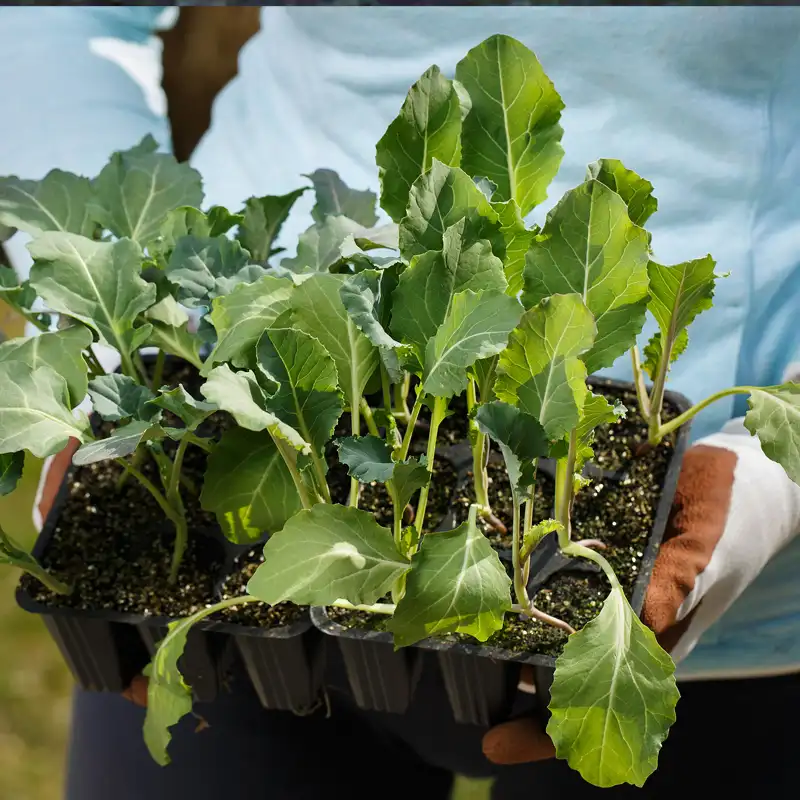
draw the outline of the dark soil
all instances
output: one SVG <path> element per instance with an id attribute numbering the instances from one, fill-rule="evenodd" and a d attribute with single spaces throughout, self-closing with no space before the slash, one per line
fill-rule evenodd
<path id="1" fill-rule="evenodd" d="M 635 393 L 599 386 L 594 391 L 622 401 L 629 410 L 628 416 L 612 426 L 598 428 L 595 444 L 595 464 L 605 470 L 621 473 L 619 481 L 596 479 L 576 496 L 573 513 L 574 539 L 599 539 L 607 545 L 603 553 L 613 567 L 630 599 L 655 517 L 667 468 L 672 456 L 673 444 L 669 439 L 643 455 L 635 456 L 638 445 L 647 438 L 646 426 L 637 413 Z M 600 573 L 562 571 L 552 576 L 535 592 L 533 599 L 537 608 L 565 620 L 577 630 L 597 615 L 608 592 L 608 584 Z M 565 633 L 548 625 L 507 613 L 504 627 L 486 643 L 514 651 L 558 655 L 566 639 Z M 498 454 L 493 452 L 489 467 L 489 493 L 494 513 L 511 529 L 510 485 Z M 535 522 L 551 517 L 554 500 L 554 481 L 540 471 L 537 480 L 534 514 Z M 386 620 L 375 615 L 329 608 L 329 615 L 346 626 L 383 630 Z M 456 521 L 464 521 L 472 499 L 472 474 L 468 473 L 454 500 Z M 510 537 L 501 537 L 482 522 L 488 537 L 500 548 L 508 548 Z M 663 417 L 667 421 L 677 415 L 677 410 L 665 403 Z M 457 637 L 464 641 L 477 644 L 471 637 Z"/>

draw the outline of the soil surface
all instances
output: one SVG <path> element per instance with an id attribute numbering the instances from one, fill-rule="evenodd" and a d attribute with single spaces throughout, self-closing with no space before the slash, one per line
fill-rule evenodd
<path id="1" fill-rule="evenodd" d="M 611 399 L 619 399 L 629 410 L 628 415 L 614 425 L 603 426 L 597 430 L 594 463 L 603 470 L 617 474 L 616 479 L 596 478 L 576 496 L 573 513 L 574 539 L 600 539 L 607 546 L 603 553 L 613 566 L 629 598 L 632 594 L 655 518 L 664 480 L 673 451 L 673 442 L 667 439 L 658 447 L 637 457 L 635 453 L 639 444 L 647 439 L 647 427 L 638 415 L 635 392 L 601 386 L 593 390 Z M 583 563 L 569 562 L 582 571 L 566 570 L 554 574 L 538 587 L 533 584 L 533 599 L 537 608 L 564 620 L 580 629 L 599 612 L 609 587 L 601 573 L 587 570 Z M 504 627 L 485 644 L 513 650 L 558 656 L 566 639 L 565 633 L 548 625 L 507 613 Z M 489 467 L 489 493 L 494 513 L 511 529 L 510 486 L 499 453 L 493 451 Z M 540 470 L 537 479 L 534 513 L 535 522 L 551 517 L 554 500 L 554 480 Z M 386 619 L 373 615 L 330 608 L 328 614 L 345 626 L 384 630 Z M 456 521 L 466 519 L 469 505 L 473 500 L 471 471 L 461 483 L 454 500 Z M 482 523 L 487 536 L 501 550 L 509 548 L 510 536 L 501 536 Z M 665 404 L 663 416 L 667 421 L 679 413 L 671 405 Z M 470 637 L 453 637 L 472 644 L 479 644 Z"/>

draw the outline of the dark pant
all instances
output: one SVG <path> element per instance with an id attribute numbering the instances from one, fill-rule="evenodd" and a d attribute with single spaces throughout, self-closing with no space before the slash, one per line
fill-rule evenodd
<path id="1" fill-rule="evenodd" d="M 800 675 L 766 679 L 682 684 L 677 722 L 662 750 L 658 769 L 643 789 L 626 787 L 602 791 L 588 786 L 560 760 L 494 769 L 481 754 L 482 729 L 453 723 L 436 663 L 428 659 L 410 711 L 404 715 L 359 712 L 346 692 L 332 687 L 329 694 L 330 708 L 305 717 L 263 710 L 244 679 L 234 678 L 230 688 L 215 703 L 195 708 L 210 726 L 197 733 L 198 717 L 185 718 L 173 731 L 172 764 L 163 769 L 151 761 L 140 736 L 144 712 L 118 696 L 76 692 L 69 755 L 67 800 L 199 800 L 241 797 L 269 800 L 447 800 L 454 772 L 474 776 L 496 775 L 492 800 L 519 800 L 637 797 L 676 800 L 715 797 L 728 790 L 734 798 L 797 797 L 796 771 L 800 740 Z"/>

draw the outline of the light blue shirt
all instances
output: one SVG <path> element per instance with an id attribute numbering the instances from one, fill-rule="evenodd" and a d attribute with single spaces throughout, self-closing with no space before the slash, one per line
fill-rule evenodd
<path id="1" fill-rule="evenodd" d="M 564 160 L 546 201 L 530 218 L 538 222 L 565 191 L 583 180 L 587 164 L 601 157 L 615 157 L 653 182 L 660 209 L 649 223 L 656 259 L 667 264 L 711 253 L 729 277 L 719 281 L 713 310 L 698 318 L 690 330 L 691 347 L 673 369 L 670 386 L 695 400 L 734 384 L 778 383 L 787 364 L 800 356 L 800 8 L 566 7 L 507 7 L 263 8 L 261 30 L 242 50 L 239 76 L 221 93 L 214 107 L 212 126 L 192 158 L 203 174 L 208 201 L 237 208 L 248 195 L 289 192 L 317 167 L 335 168 L 352 187 L 378 189 L 374 146 L 401 105 L 409 86 L 434 62 L 448 75 L 469 49 L 492 33 L 510 33 L 534 50 L 564 100 Z M 0 74 L 3 79 L 0 173 L 38 178 L 55 165 L 93 176 L 112 150 L 131 145 L 147 132 L 167 143 L 167 127 L 157 99 L 130 77 L 132 54 L 143 53 L 162 8 L 49 8 L 0 9 Z M 684 676 L 733 672 L 800 670 L 800 540 L 793 541 L 711 630 L 679 668 Z M 738 400 L 716 402 L 695 421 L 694 438 L 709 434 L 746 409 Z M 310 198 L 303 199 L 283 231 L 281 244 L 290 248 L 309 221 Z M 107 55 L 109 38 L 123 40 L 127 58 L 110 59 Z M 629 380 L 627 359 L 607 372 Z"/>

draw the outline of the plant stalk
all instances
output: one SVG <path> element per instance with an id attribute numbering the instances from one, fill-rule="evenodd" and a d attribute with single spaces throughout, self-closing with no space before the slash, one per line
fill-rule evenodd
<path id="1" fill-rule="evenodd" d="M 631 349 L 632 364 L 634 381 L 640 413 L 644 421 L 649 423 L 651 412 L 650 401 L 645 384 L 644 372 L 641 364 L 641 360 L 638 347 L 635 343 Z"/>
<path id="2" fill-rule="evenodd" d="M 487 448 L 487 437 L 479 429 L 473 415 L 474 410 L 477 404 L 475 379 L 470 379 L 467 386 L 467 404 L 469 420 L 471 447 L 473 460 L 473 480 L 476 503 L 481 507 L 482 513 L 490 511 L 488 495 Z"/>
<path id="3" fill-rule="evenodd" d="M 370 605 L 354 605 L 343 599 L 339 599 L 330 604 L 331 606 L 349 610 L 388 615 L 392 615 L 396 608 L 396 604 L 382 603 L 377 603 Z"/>
<path id="4" fill-rule="evenodd" d="M 431 420 L 426 453 L 428 471 L 433 475 L 434 471 L 434 460 L 439 426 L 445 418 L 449 401 L 445 398 L 434 397 L 434 407 Z M 430 486 L 430 482 L 421 488 L 414 522 L 417 532 L 422 533 Z"/>
<path id="5" fill-rule="evenodd" d="M 154 390 L 158 390 L 161 386 L 163 378 L 163 374 L 166 356 L 163 350 L 159 349 L 157 355 L 154 367 L 151 385 Z"/>
<path id="6" fill-rule="evenodd" d="M 521 505 L 515 493 L 512 498 L 513 508 L 512 547 L 513 580 L 515 596 L 518 602 L 523 608 L 527 609 L 531 606 L 527 591 L 526 582 L 524 578 L 525 571 L 521 561 L 521 526 L 520 513 Z"/>
<path id="7" fill-rule="evenodd" d="M 142 383 L 147 387 L 152 389 L 150 379 L 139 352 L 138 351 L 133 354 L 133 362 L 138 372 Z"/>
<path id="8" fill-rule="evenodd" d="M 385 412 L 391 416 L 393 411 L 392 407 L 391 386 L 389 379 L 388 373 L 385 366 L 381 363 L 380 368 L 382 395 Z"/>
<path id="9" fill-rule="evenodd" d="M 557 521 L 561 523 L 562 527 L 558 532 L 559 547 L 563 550 L 570 543 L 571 529 L 571 509 L 574 486 L 574 473 L 577 448 L 577 432 L 574 428 L 570 435 L 568 453 L 566 458 L 559 459 L 556 465 L 555 512 Z"/>
<path id="10" fill-rule="evenodd" d="M 601 567 L 612 588 L 618 590 L 622 591 L 622 587 L 610 564 L 602 555 L 591 549 L 576 542 L 571 542 L 564 548 L 562 548 L 562 553 L 570 557 L 582 557 L 594 562 Z"/>
<path id="11" fill-rule="evenodd" d="M 749 394 L 759 387 L 745 386 L 738 386 L 722 390 L 711 395 L 709 397 L 698 403 L 672 420 L 660 426 L 653 436 L 651 433 L 650 444 L 655 445 L 659 444 L 663 438 L 679 428 L 698 413 L 716 401 L 725 397 L 737 394 Z"/>
<path id="12" fill-rule="evenodd" d="M 67 595 L 71 593 L 72 587 L 47 572 L 30 553 L 19 546 L 6 533 L 0 526 L 0 555 L 5 551 L 8 559 L 7 563 L 17 567 L 27 572 L 42 583 L 45 587 L 56 594 Z"/>
<path id="13" fill-rule="evenodd" d="M 527 533 L 533 526 L 534 496 L 535 482 L 531 492 L 531 497 L 525 500 L 524 507 L 524 520 L 522 534 L 522 541 Z M 529 553 L 524 560 L 523 569 L 523 579 L 524 585 L 526 588 L 530 577 L 531 559 L 532 553 Z"/>
<path id="14" fill-rule="evenodd" d="M 401 445 L 398 460 L 402 461 L 406 460 L 410 446 L 413 433 L 421 409 L 423 404 L 422 399 L 422 393 L 419 393 L 412 409 Z"/>
<path id="15" fill-rule="evenodd" d="M 359 416 L 361 401 L 360 397 L 357 402 L 351 404 L 351 432 L 353 436 L 360 436 L 360 416 Z M 349 500 L 349 506 L 354 507 L 358 506 L 360 488 L 360 484 L 357 478 L 351 476 Z"/>
<path id="16" fill-rule="evenodd" d="M 360 408 L 367 426 L 369 433 L 374 436 L 380 437 L 379 431 L 373 415 L 372 410 L 365 398 L 363 396 L 360 401 Z"/>
<path id="17" fill-rule="evenodd" d="M 309 497 L 307 487 L 300 472 L 297 468 L 296 463 L 296 452 L 292 447 L 282 440 L 272 436 L 273 441 L 282 457 L 290 473 L 302 505 L 305 510 L 311 508 L 313 504 Z"/>

